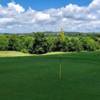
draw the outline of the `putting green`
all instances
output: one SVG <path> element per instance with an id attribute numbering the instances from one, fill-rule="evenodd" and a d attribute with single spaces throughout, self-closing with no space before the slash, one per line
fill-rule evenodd
<path id="1" fill-rule="evenodd" d="M 49 55 L 43 56 L 45 55 L 39 56 L 35 56 L 17 57 L 6 57 L 0 58 L 0 100 L 100 100 L 100 52 L 93 52 L 89 53 L 87 52 L 85 53 L 74 53 Z M 60 63 L 62 67 L 61 73 L 60 73 L 62 78 L 60 80 L 59 77 L 59 73 Z"/>

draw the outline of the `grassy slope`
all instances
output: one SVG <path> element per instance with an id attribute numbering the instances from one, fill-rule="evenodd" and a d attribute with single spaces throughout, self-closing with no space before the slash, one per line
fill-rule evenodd
<path id="1" fill-rule="evenodd" d="M 0 51 L 0 57 L 10 57 L 23 56 L 30 56 L 30 54 L 20 52 L 14 51 Z"/>
<path id="2" fill-rule="evenodd" d="M 35 54 L 28 54 L 28 53 L 17 52 L 17 51 L 0 51 L 0 57 L 19 57 L 20 56 L 21 57 L 21 56 L 38 56 L 38 55 Z M 65 52 L 49 52 L 50 53 L 42 54 L 42 55 L 59 55 L 59 54 L 67 54 Z M 39 56 L 40 56 L 40 55 Z"/>
<path id="3" fill-rule="evenodd" d="M 86 53 L 59 55 L 45 56 L 25 57 L 4 58 L 0 58 L 0 100 L 100 100 L 100 52 L 96 52 L 98 53 Z M 62 80 L 59 80 L 58 78 L 59 64 L 59 58 L 63 59 L 62 60 L 62 68 L 63 66 L 62 73 Z"/>
<path id="4" fill-rule="evenodd" d="M 39 56 L 41 55 L 31 54 L 25 53 L 14 51 L 0 51 L 0 57 L 17 57 L 21 56 L 19 57 L 24 56 Z M 64 52 L 48 52 L 50 53 L 42 54 L 43 55 L 55 55 L 64 54 L 68 54 Z"/>

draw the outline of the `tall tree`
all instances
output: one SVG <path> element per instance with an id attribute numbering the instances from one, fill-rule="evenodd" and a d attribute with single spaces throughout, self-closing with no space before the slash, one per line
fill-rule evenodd
<path id="1" fill-rule="evenodd" d="M 40 54 L 47 53 L 48 51 L 48 44 L 47 39 L 44 33 L 35 33 L 34 36 L 34 41 L 31 51 L 31 53 Z"/>
<path id="2" fill-rule="evenodd" d="M 64 42 L 65 40 L 65 34 L 62 28 L 61 27 L 61 32 L 59 33 L 59 37 L 60 41 Z"/>

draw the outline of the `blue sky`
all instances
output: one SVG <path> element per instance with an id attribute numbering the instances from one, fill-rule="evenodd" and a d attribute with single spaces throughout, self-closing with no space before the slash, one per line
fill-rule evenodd
<path id="1" fill-rule="evenodd" d="M 73 32 L 100 32 L 100 0 L 14 0 L 14 2 L 13 2 L 10 0 L 1 0 L 0 9 L 0 33 L 5 33 L 3 32 L 10 33 L 24 33 L 42 31 L 60 31 L 61 27 L 62 27 L 64 31 Z"/>
<path id="2" fill-rule="evenodd" d="M 92 0 L 13 0 L 12 1 L 16 1 L 15 2 L 20 4 L 21 5 L 26 9 L 28 9 L 30 7 L 36 10 L 43 10 L 53 8 L 57 8 L 70 4 L 70 3 L 79 5 L 80 6 L 88 6 L 88 3 L 89 5 Z M 10 3 L 11 0 L 1 0 L 1 4 L 5 6 L 6 6 L 9 1 Z"/>

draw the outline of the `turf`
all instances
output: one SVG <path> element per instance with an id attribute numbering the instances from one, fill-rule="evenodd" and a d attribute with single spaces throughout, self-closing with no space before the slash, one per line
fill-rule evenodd
<path id="1" fill-rule="evenodd" d="M 0 100 L 100 100 L 100 52 L 97 52 L 93 53 L 80 53 L 68 54 L 52 55 L 24 57 L 12 57 L 0 58 Z M 60 81 L 59 76 L 59 68 L 60 62 L 62 65 L 62 78 Z"/>

